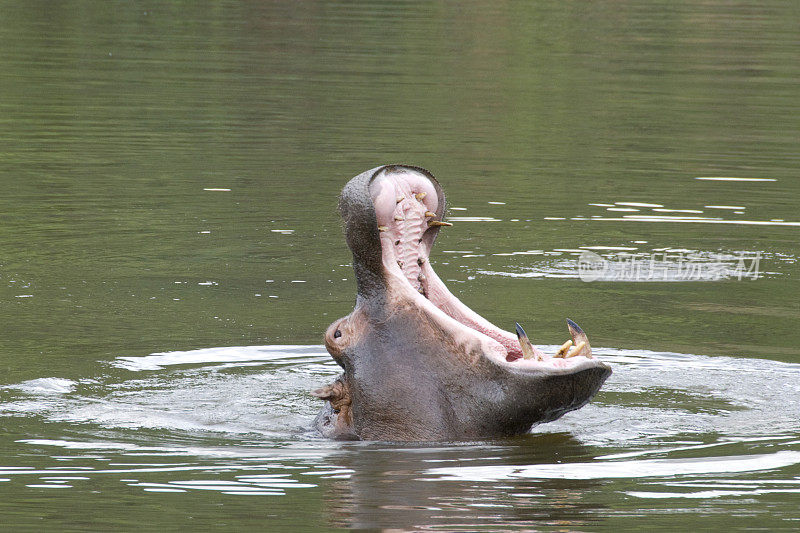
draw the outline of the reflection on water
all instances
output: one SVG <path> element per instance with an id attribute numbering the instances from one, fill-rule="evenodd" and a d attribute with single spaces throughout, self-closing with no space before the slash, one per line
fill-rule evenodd
<path id="1" fill-rule="evenodd" d="M 720 218 L 700 217 L 672 216 L 645 216 L 647 215 L 630 216 L 626 215 L 621 218 L 593 217 L 592 220 L 620 222 L 667 222 L 690 223 L 713 224 L 724 224 L 768 226 L 800 226 L 800 222 L 792 221 L 791 222 L 774 220 L 767 221 L 761 220 L 725 220 Z"/>
<path id="2" fill-rule="evenodd" d="M 575 216 L 576 206 L 569 206 L 571 215 L 565 216 L 545 216 L 542 220 L 580 220 L 626 222 L 655 222 L 666 223 L 670 222 L 706 224 L 761 225 L 772 226 L 800 226 L 800 222 L 780 219 L 760 220 L 750 220 L 739 218 L 725 218 L 721 216 L 696 216 L 709 210 L 713 212 L 721 210 L 733 215 L 745 215 L 747 207 L 742 205 L 701 205 L 690 208 L 679 208 L 658 203 L 616 201 L 612 203 L 589 202 L 588 206 L 598 208 L 604 208 L 605 212 L 616 213 L 637 213 L 612 217 L 596 214 Z M 447 219 L 452 222 L 502 222 L 503 219 L 487 216 L 452 216 Z M 695 178 L 709 180 L 766 181 L 776 181 L 774 180 L 741 178 Z M 681 213 L 668 215 L 664 214 L 653 215 L 646 212 L 665 213 Z M 505 205 L 505 202 L 487 202 L 491 204 Z M 510 221 L 520 222 L 520 219 L 511 218 Z M 533 221 L 528 218 L 526 222 Z"/>
<path id="3" fill-rule="evenodd" d="M 642 478 L 704 474 L 732 473 L 779 469 L 800 464 L 800 452 L 781 451 L 776 453 L 738 457 L 715 457 L 714 461 L 699 461 L 695 459 L 669 459 L 633 460 L 622 463 L 616 462 L 588 464 L 584 463 L 565 465 L 548 465 L 497 467 L 448 467 L 431 469 L 427 473 L 446 480 L 493 481 L 522 478 L 541 479 L 575 479 Z"/>
<path id="4" fill-rule="evenodd" d="M 695 180 L 718 181 L 725 181 L 764 182 L 773 182 L 778 180 L 771 178 L 757 178 L 735 177 L 696 177 Z"/>
<path id="5" fill-rule="evenodd" d="M 785 275 L 797 262 L 796 258 L 784 254 L 741 251 L 733 253 L 729 252 L 694 250 L 679 248 L 652 248 L 648 250 L 639 250 L 640 246 L 581 246 L 575 249 L 533 250 L 491 253 L 495 257 L 517 257 L 517 263 L 505 266 L 503 270 L 478 270 L 478 274 L 516 278 L 553 278 L 580 279 L 586 282 L 599 281 L 612 282 L 682 282 L 736 280 L 756 280 L 766 277 Z M 463 251 L 447 251 L 460 254 L 460 258 L 482 257 L 486 256 Z"/>
<path id="6" fill-rule="evenodd" d="M 24 465 L 0 466 L 0 476 L 9 487 L 21 485 L 33 490 L 85 490 L 100 483 L 107 492 L 133 489 L 154 495 L 204 493 L 228 497 L 296 498 L 308 491 L 323 491 L 331 524 L 343 527 L 433 527 L 465 531 L 504 519 L 515 529 L 556 523 L 577 526 L 592 523 L 608 510 L 596 501 L 597 490 L 639 499 L 658 499 L 690 509 L 692 500 L 713 499 L 725 504 L 741 498 L 794 492 L 800 470 L 800 366 L 766 361 L 596 348 L 596 355 L 613 365 L 615 372 L 592 404 L 553 423 L 538 426 L 531 435 L 511 439 L 445 444 L 342 443 L 321 439 L 308 428 L 319 405 L 306 391 L 315 384 L 328 381 L 337 368 L 319 346 L 254 346 L 118 357 L 98 375 L 76 381 L 55 377 L 37 379 L 4 387 L 2 413 L 11 424 L 35 417 L 54 429 L 69 420 L 70 438 L 21 438 L 15 442 L 31 455 Z M 794 506 L 771 506 L 772 521 L 793 515 Z M 645 516 L 651 511 L 643 508 L 622 513 Z"/>

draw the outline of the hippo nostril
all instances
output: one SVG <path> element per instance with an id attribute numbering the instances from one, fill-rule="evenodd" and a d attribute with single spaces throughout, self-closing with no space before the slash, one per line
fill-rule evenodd
<path id="1" fill-rule="evenodd" d="M 337 329 L 334 334 L 334 338 L 340 338 L 342 335 L 341 331 Z"/>

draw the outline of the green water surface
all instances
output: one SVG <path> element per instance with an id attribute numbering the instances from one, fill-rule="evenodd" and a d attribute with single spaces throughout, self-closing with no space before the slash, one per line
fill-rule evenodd
<path id="1" fill-rule="evenodd" d="M 327 324 L 351 310 L 356 289 L 335 206 L 345 180 L 382 163 L 404 162 L 429 168 L 446 191 L 455 225 L 442 232 L 431 259 L 443 280 L 466 304 L 506 330 L 521 321 L 536 344 L 559 344 L 567 338 L 564 316 L 578 321 L 598 347 L 800 363 L 800 213 L 800 4 L 779 1 L 747 2 L 624 1 L 611 3 L 223 2 L 0 2 L 0 385 L 9 386 L 49 377 L 70 381 L 98 402 L 144 389 L 144 399 L 178 387 L 180 408 L 229 401 L 190 393 L 198 383 L 213 391 L 207 375 L 184 382 L 140 382 L 107 364 L 119 357 L 229 346 L 319 345 Z M 80 418 L 84 403 L 52 414 L 19 410 L 15 393 L 0 390 L 0 464 L 9 469 L 128 463 L 205 464 L 207 453 L 187 449 L 255 447 L 260 465 L 279 460 L 283 446 L 295 447 L 289 466 L 323 465 L 356 471 L 360 483 L 327 478 L 281 496 L 147 492 L 101 475 L 60 490 L 39 487 L 36 478 L 0 482 L 0 515 L 13 530 L 296 530 L 350 528 L 686 530 L 753 526 L 774 530 L 798 527 L 797 493 L 774 493 L 731 498 L 639 499 L 628 494 L 639 481 L 521 482 L 522 486 L 461 482 L 448 504 L 468 510 L 472 498 L 516 509 L 441 519 L 414 496 L 427 491 L 419 463 L 503 457 L 503 464 L 561 463 L 611 452 L 564 427 L 531 443 L 513 441 L 482 447 L 365 448 L 262 433 L 227 433 Z M 743 252 L 761 255 L 758 279 L 582 282 L 575 272 L 580 247 L 593 247 L 614 262 L 631 254 L 672 253 L 672 264 L 697 255 L 711 261 Z M 714 391 L 686 399 L 670 388 L 644 387 L 633 400 L 620 391 L 598 394 L 599 405 L 686 405 L 690 413 L 719 409 Z M 293 380 L 291 392 L 270 401 L 297 415 L 289 434 L 311 423 L 315 403 L 305 394 L 334 371 L 320 359 L 322 377 Z M 129 450 L 55 449 L 35 439 L 176 447 L 184 456 L 132 457 Z M 691 442 L 710 443 L 718 437 L 712 425 L 684 428 Z M 760 437 L 800 438 L 800 428 L 765 429 Z M 326 451 L 321 463 L 300 457 L 320 447 Z M 258 390 L 243 366 L 232 375 Z M 797 464 L 779 475 L 785 481 L 800 478 Z M 385 487 L 390 501 L 372 501 Z M 734 446 L 730 455 L 748 454 L 749 449 Z"/>

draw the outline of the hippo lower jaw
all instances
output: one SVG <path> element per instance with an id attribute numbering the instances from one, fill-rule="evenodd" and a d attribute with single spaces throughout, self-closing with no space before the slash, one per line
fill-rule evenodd
<path id="1" fill-rule="evenodd" d="M 314 392 L 328 402 L 316 420 L 318 430 L 329 437 L 392 440 L 451 440 L 515 434 L 528 431 L 533 424 L 552 420 L 587 403 L 610 374 L 610 368 L 593 358 L 587 337 L 575 323 L 567 321 L 572 338 L 552 357 L 534 349 L 520 327 L 516 336 L 493 325 L 454 297 L 430 266 L 428 258 L 439 228 L 449 224 L 443 221 L 445 198 L 440 186 L 430 173 L 417 167 L 387 166 L 371 170 L 352 179 L 341 193 L 340 208 L 358 285 L 358 295 L 354 312 L 332 324 L 324 336 L 327 349 L 345 371 L 335 383 Z"/>
<path id="2" fill-rule="evenodd" d="M 382 251 L 382 264 L 387 275 L 393 277 L 396 291 L 401 291 L 417 305 L 427 310 L 433 318 L 443 321 L 457 340 L 476 336 L 482 340 L 483 354 L 498 363 L 521 370 L 571 373 L 583 367 L 594 366 L 588 339 L 578 325 L 567 318 L 568 326 L 572 339 L 564 344 L 552 357 L 533 347 L 521 327 L 517 325 L 517 335 L 497 327 L 464 304 L 450 292 L 435 272 L 428 259 L 431 248 L 422 236 L 433 228 L 453 225 L 441 220 L 435 211 L 439 200 L 436 190 L 428 179 L 413 171 L 401 172 L 382 172 L 373 179 L 370 189 L 375 209 Z"/>

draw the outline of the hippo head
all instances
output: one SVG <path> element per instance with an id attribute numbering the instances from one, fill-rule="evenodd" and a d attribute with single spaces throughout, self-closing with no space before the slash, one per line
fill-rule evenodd
<path id="1" fill-rule="evenodd" d="M 440 227 L 444 226 L 445 196 L 435 177 L 422 168 L 391 164 L 373 169 L 351 179 L 342 191 L 339 204 L 357 281 L 357 296 L 354 312 L 334 322 L 325 333 L 325 347 L 344 371 L 336 381 L 314 392 L 326 402 L 315 423 L 325 437 L 396 441 L 458 440 L 526 433 L 534 424 L 553 420 L 588 403 L 612 371 L 607 365 L 593 358 L 586 334 L 572 321 L 567 321 L 572 338 L 552 357 L 534 349 L 518 326 L 517 335 L 501 330 L 461 303 L 442 283 L 427 260 Z"/>

